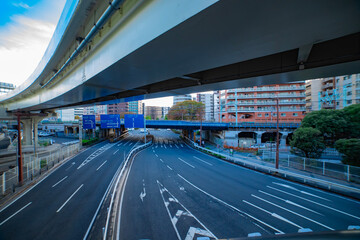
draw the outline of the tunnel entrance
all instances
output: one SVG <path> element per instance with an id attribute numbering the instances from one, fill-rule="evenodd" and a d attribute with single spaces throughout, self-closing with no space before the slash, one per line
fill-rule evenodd
<path id="1" fill-rule="evenodd" d="M 262 134 L 261 139 L 261 143 L 271 142 L 275 142 L 276 140 L 276 134 L 278 133 L 274 132 L 266 132 Z M 281 140 L 283 134 L 281 133 L 279 133 L 279 140 Z"/>

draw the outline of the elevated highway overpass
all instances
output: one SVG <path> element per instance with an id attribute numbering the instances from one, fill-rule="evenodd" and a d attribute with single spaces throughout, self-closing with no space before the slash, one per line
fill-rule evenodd
<path id="1" fill-rule="evenodd" d="M 332 0 L 306 1 L 249 1 L 229 0 L 225 1 L 157 0 L 151 1 L 129 0 L 113 0 L 110 5 L 106 1 L 90 0 L 68 0 L 56 30 L 42 61 L 26 82 L 11 93 L 0 97 L 0 105 L 8 111 L 52 111 L 53 109 L 109 101 L 123 101 L 152 98 L 192 92 L 286 82 L 314 78 L 356 73 L 360 70 L 360 2 L 355 0 L 343 1 Z"/>

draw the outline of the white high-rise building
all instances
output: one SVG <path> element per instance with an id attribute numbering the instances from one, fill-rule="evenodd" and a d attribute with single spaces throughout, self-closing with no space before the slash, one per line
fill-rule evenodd
<path id="1" fill-rule="evenodd" d="M 205 110 L 204 108 L 205 114 L 205 121 L 215 121 L 215 97 L 216 97 L 214 93 L 208 93 L 204 94 L 200 93 L 201 94 L 197 94 L 197 100 L 198 102 L 202 102 L 205 106 Z"/>
<path id="2" fill-rule="evenodd" d="M 177 95 L 173 97 L 173 104 L 176 105 L 177 103 L 189 100 L 192 100 L 192 98 L 190 94 L 185 94 L 187 95 Z"/>

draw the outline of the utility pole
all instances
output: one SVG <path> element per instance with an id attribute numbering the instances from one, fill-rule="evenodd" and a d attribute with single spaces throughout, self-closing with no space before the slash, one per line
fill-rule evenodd
<path id="1" fill-rule="evenodd" d="M 79 139 L 80 149 L 82 146 L 82 135 L 83 131 L 82 124 L 83 118 L 82 116 L 79 120 Z"/>
<path id="2" fill-rule="evenodd" d="M 202 147 L 202 111 L 201 109 L 200 116 L 200 147 Z"/>
<path id="3" fill-rule="evenodd" d="M 277 111 L 277 128 L 276 145 L 276 161 L 275 166 L 277 170 L 279 167 L 279 100 L 278 95 L 276 99 Z"/>
<path id="4" fill-rule="evenodd" d="M 144 123 L 144 142 L 146 145 L 146 133 L 147 135 L 146 130 L 146 124 L 145 109 L 145 103 L 143 103 L 143 109 Z"/>

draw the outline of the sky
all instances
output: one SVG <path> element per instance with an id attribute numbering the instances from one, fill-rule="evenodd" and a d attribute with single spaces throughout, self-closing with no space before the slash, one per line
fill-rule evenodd
<path id="1" fill-rule="evenodd" d="M 21 1 L 13 0 L 0 0 L 0 81 L 5 82 L 12 83 L 18 86 L 26 80 L 32 73 L 40 61 L 45 51 L 54 31 L 66 1 L 67 0 L 25 0 Z"/>
<path id="2" fill-rule="evenodd" d="M 65 4 L 66 0 L 24 0 L 20 1 L 14 0 L 0 0 L 0 82 L 12 83 L 19 87 L 33 72 L 43 56 L 52 36 Z M 173 97 L 165 97 L 143 101 L 148 106 L 172 106 L 173 101 Z"/>

